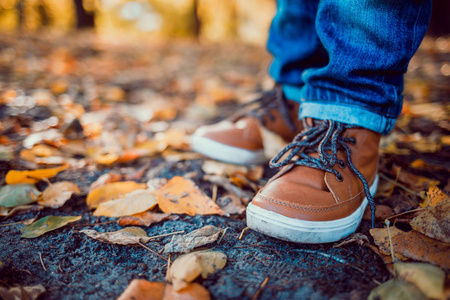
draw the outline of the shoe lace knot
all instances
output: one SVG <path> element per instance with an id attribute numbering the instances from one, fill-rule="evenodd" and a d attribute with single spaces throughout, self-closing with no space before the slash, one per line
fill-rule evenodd
<path id="1" fill-rule="evenodd" d="M 374 227 L 375 215 L 375 203 L 373 197 L 370 192 L 370 187 L 365 177 L 355 166 L 351 157 L 352 151 L 348 144 L 356 144 L 356 139 L 352 137 L 344 137 L 344 132 L 348 129 L 360 127 L 331 120 L 322 121 L 318 120 L 312 120 L 312 126 L 309 126 L 305 120 L 305 130 L 294 138 L 294 140 L 283 149 L 270 161 L 270 168 L 279 168 L 290 165 L 289 169 L 295 166 L 304 166 L 321 170 L 335 175 L 337 181 L 343 181 L 343 177 L 339 171 L 334 168 L 337 163 L 340 168 L 348 167 L 355 176 L 360 180 L 363 185 L 364 191 L 372 212 L 372 228 Z M 337 155 L 338 151 L 343 151 L 345 155 L 345 161 L 338 158 Z M 311 153 L 318 153 L 318 157 L 312 157 Z"/>

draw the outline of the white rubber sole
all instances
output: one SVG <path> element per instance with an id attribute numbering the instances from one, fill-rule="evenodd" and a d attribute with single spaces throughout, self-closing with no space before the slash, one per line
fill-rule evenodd
<path id="1" fill-rule="evenodd" d="M 249 165 L 262 164 L 268 161 L 266 157 L 263 150 L 252 151 L 223 144 L 201 136 L 192 135 L 190 140 L 191 148 L 192 150 L 214 159 L 224 162 L 229 163 L 241 165 Z"/>
<path id="2" fill-rule="evenodd" d="M 331 221 L 309 221 L 290 218 L 261 208 L 250 203 L 247 207 L 246 213 L 247 217 L 247 226 L 254 230 L 275 238 L 288 241 L 300 243 L 309 243 L 311 244 L 335 242 L 355 232 L 360 223 L 368 202 L 366 197 L 362 203 L 354 213 L 344 218 Z M 374 195 L 378 185 L 378 175 L 370 188 L 371 195 Z"/>

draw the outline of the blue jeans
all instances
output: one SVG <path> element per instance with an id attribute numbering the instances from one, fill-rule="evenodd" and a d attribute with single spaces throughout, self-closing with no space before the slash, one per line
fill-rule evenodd
<path id="1" fill-rule="evenodd" d="M 282 86 L 287 98 L 301 102 L 299 118 L 311 117 L 318 119 L 328 119 L 364 127 L 383 134 L 390 133 L 402 108 L 403 75 L 406 71 L 409 62 L 425 35 L 431 14 L 431 0 L 278 0 L 277 13 L 272 22 L 267 47 L 274 57 L 268 73 Z"/>

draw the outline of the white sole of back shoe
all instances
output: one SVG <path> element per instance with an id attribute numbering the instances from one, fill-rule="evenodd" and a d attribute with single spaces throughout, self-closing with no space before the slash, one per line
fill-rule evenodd
<path id="1" fill-rule="evenodd" d="M 220 143 L 204 137 L 200 136 L 193 135 L 190 139 L 190 144 L 192 150 L 214 159 L 224 162 L 229 163 L 240 165 L 249 165 L 262 164 L 267 162 L 268 160 L 265 155 L 263 150 L 259 150 L 253 151 L 240 148 L 234 147 Z"/>
<path id="2" fill-rule="evenodd" d="M 311 244 L 335 242 L 355 232 L 360 223 L 368 202 L 366 197 L 357 210 L 350 215 L 341 219 L 330 221 L 309 221 L 290 218 L 261 208 L 250 203 L 247 207 L 246 213 L 247 219 L 247 226 L 254 230 L 278 239 L 299 243 L 307 243 Z M 378 175 L 370 188 L 371 195 L 374 195 L 378 185 Z"/>

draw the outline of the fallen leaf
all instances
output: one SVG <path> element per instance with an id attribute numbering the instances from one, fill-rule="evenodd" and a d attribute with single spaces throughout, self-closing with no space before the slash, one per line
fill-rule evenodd
<path id="1" fill-rule="evenodd" d="M 236 173 L 247 173 L 248 169 L 247 167 L 243 166 L 225 163 L 213 160 L 206 160 L 202 165 L 202 170 L 207 174 L 224 176 L 222 175 L 230 176 Z"/>
<path id="2" fill-rule="evenodd" d="M 199 284 L 195 283 L 188 284 L 185 288 L 177 292 L 174 289 L 172 285 L 161 282 L 151 282 L 144 279 L 134 279 L 120 296 L 117 300 L 209 300 L 210 296 L 209 291 Z"/>
<path id="3" fill-rule="evenodd" d="M 174 253 L 179 252 L 186 253 L 200 246 L 212 243 L 216 241 L 222 233 L 223 229 L 211 225 L 207 225 L 207 226 L 193 231 L 187 234 L 183 235 L 179 235 L 173 236 L 171 241 L 165 245 L 164 249 L 164 253 Z"/>
<path id="4" fill-rule="evenodd" d="M 445 276 L 445 272 L 439 268 L 430 264 L 420 263 L 403 263 L 399 262 L 394 264 L 394 268 L 398 275 L 398 277 L 408 282 L 412 283 L 422 291 L 428 298 L 435 299 L 445 299 L 444 290 Z"/>
<path id="5" fill-rule="evenodd" d="M 12 185 L 7 185 L 0 188 L 0 207 L 7 207 L 5 208 L 20 206 L 28 204 L 36 201 L 40 193 L 33 184 L 14 184 Z"/>
<path id="6" fill-rule="evenodd" d="M 47 207 L 58 208 L 64 205 L 67 200 L 69 200 L 74 193 L 80 193 L 80 190 L 76 184 L 66 181 L 61 182 L 57 182 L 48 186 L 43 192 L 40 196 L 38 202 L 39 204 Z"/>
<path id="7" fill-rule="evenodd" d="M 226 213 L 231 215 L 232 214 L 241 214 L 245 211 L 245 207 L 242 203 L 240 199 L 236 195 L 229 193 L 227 194 L 222 196 L 218 198 L 216 202 L 220 209 Z"/>
<path id="8" fill-rule="evenodd" d="M 13 209 L 0 206 L 0 216 L 7 217 L 9 217 L 19 212 L 25 212 L 38 211 L 42 209 L 43 209 L 43 207 L 39 205 L 22 205 L 12 208 Z"/>
<path id="9" fill-rule="evenodd" d="M 394 278 L 373 289 L 369 295 L 368 299 L 371 300 L 426 300 L 427 298 L 415 285 L 404 281 L 400 279 Z"/>
<path id="10" fill-rule="evenodd" d="M 429 207 L 429 208 L 421 213 L 412 220 L 410 224 L 414 230 L 418 231 L 427 236 L 441 241 L 446 243 L 450 243 L 450 197 L 440 192 L 447 197 L 442 199 L 439 203 L 434 206 Z M 435 205 L 434 204 L 428 204 L 430 205 Z"/>
<path id="11" fill-rule="evenodd" d="M 196 187 L 194 182 L 179 176 L 175 176 L 163 187 L 156 191 L 159 207 L 163 212 L 173 214 L 187 214 L 191 216 L 198 214 L 203 215 L 213 214 L 224 215 L 223 211 L 212 201 L 212 199 L 205 195 Z"/>
<path id="12" fill-rule="evenodd" d="M 375 218 L 377 220 L 384 220 L 389 217 L 393 215 L 394 215 L 394 213 L 391 207 L 384 205 L 376 205 Z M 365 210 L 363 217 L 364 220 L 366 220 L 370 221 L 371 219 L 371 211 L 369 207 Z"/>
<path id="13" fill-rule="evenodd" d="M 181 150 L 188 150 L 189 148 L 188 139 L 184 131 L 174 129 L 170 129 L 163 132 L 159 132 L 155 134 L 155 140 L 162 145 L 166 145 L 166 147 L 170 147 Z M 160 148 L 162 147 L 161 145 Z"/>
<path id="14" fill-rule="evenodd" d="M 29 225 L 27 225 L 20 229 L 22 233 L 21 238 L 35 238 L 40 236 L 50 231 L 52 231 L 62 227 L 69 223 L 77 221 L 81 219 L 81 216 L 67 216 L 63 217 L 55 216 L 46 216 L 36 221 Z"/>
<path id="15" fill-rule="evenodd" d="M 99 204 L 119 197 L 138 189 L 145 189 L 146 184 L 137 183 L 133 181 L 126 181 L 120 182 L 110 183 L 106 184 L 100 188 L 90 191 L 87 197 L 86 201 L 89 208 L 97 208 Z"/>
<path id="16" fill-rule="evenodd" d="M 137 244 L 140 242 L 144 243 L 148 242 L 149 238 L 144 230 L 138 227 L 128 227 L 117 231 L 101 233 L 94 230 L 85 229 L 80 231 L 88 236 L 93 239 L 95 239 L 105 243 L 108 243 L 124 245 L 130 245 Z"/>
<path id="17" fill-rule="evenodd" d="M 0 298 L 7 300 L 33 300 L 37 299 L 40 295 L 46 291 L 45 287 L 40 284 L 38 285 L 33 286 L 17 287 L 13 287 L 8 289 L 3 287 L 0 287 Z"/>
<path id="18" fill-rule="evenodd" d="M 157 205 L 157 197 L 154 192 L 148 190 L 140 189 L 126 194 L 121 198 L 108 201 L 100 203 L 96 210 L 94 211 L 93 215 L 96 216 L 119 217 L 125 216 L 129 216 L 137 213 L 141 213 L 150 209 L 151 209 Z"/>
<path id="19" fill-rule="evenodd" d="M 64 166 L 53 168 L 46 169 L 30 170 L 22 171 L 14 170 L 10 170 L 6 175 L 6 183 L 9 184 L 33 183 L 35 183 L 45 178 L 47 179 L 53 177 L 58 173 L 68 168 L 65 164 Z"/>
<path id="20" fill-rule="evenodd" d="M 109 173 L 104 174 L 91 184 L 90 189 L 91 191 L 102 187 L 106 184 L 111 183 L 117 182 L 121 180 L 123 176 L 120 174 L 111 172 Z"/>
<path id="21" fill-rule="evenodd" d="M 248 202 L 252 199 L 254 194 L 242 189 L 235 185 L 231 183 L 229 179 L 223 176 L 213 175 L 205 175 L 202 179 L 207 180 L 224 188 L 224 189 L 238 197 L 244 204 L 248 204 Z"/>
<path id="22" fill-rule="evenodd" d="M 28 135 L 26 139 L 23 141 L 23 145 L 26 149 L 30 149 L 35 145 L 42 142 L 43 141 L 55 141 L 59 140 L 64 136 L 56 129 L 52 129 L 54 128 L 48 130 Z"/>
<path id="23" fill-rule="evenodd" d="M 419 204 L 422 208 L 435 206 L 438 204 L 443 200 L 450 201 L 450 197 L 444 193 L 436 186 L 430 186 L 428 190 L 424 202 Z"/>
<path id="24" fill-rule="evenodd" d="M 199 251 L 179 256 L 173 263 L 168 272 L 168 280 L 173 283 L 174 290 L 179 291 L 185 287 L 200 275 L 204 278 L 225 266 L 227 259 L 226 255 L 224 253 L 216 251 Z"/>
<path id="25" fill-rule="evenodd" d="M 8 146 L 0 145 L 0 161 L 11 161 L 14 157 L 13 153 L 14 155 L 13 148 L 10 146 Z"/>
<path id="26" fill-rule="evenodd" d="M 171 162 L 176 162 L 186 160 L 192 160 L 199 159 L 203 157 L 204 156 L 199 153 L 195 152 L 183 152 L 168 148 L 163 151 L 162 155 L 165 160 Z"/>
<path id="27" fill-rule="evenodd" d="M 435 179 L 431 179 L 426 177 L 415 175 L 406 171 L 402 170 L 399 174 L 398 177 L 398 181 L 402 182 L 403 183 L 415 191 L 418 192 L 425 190 L 429 187 L 432 186 L 436 186 L 440 184 L 440 181 Z"/>
<path id="28" fill-rule="evenodd" d="M 441 267 L 448 268 L 450 267 L 450 258 L 447 253 L 450 253 L 450 244 L 440 242 L 440 241 L 432 239 L 414 230 L 408 232 L 404 232 L 394 227 L 390 227 L 394 252 L 395 256 L 403 260 L 407 258 L 419 261 L 431 263 Z M 387 237 L 387 228 L 377 228 L 369 230 L 374 239 L 375 243 L 379 248 L 381 253 L 387 255 L 391 254 L 390 253 L 389 239 Z"/>
<path id="29" fill-rule="evenodd" d="M 149 226 L 152 224 L 160 222 L 168 218 L 171 215 L 164 213 L 157 213 L 150 211 L 144 211 L 146 212 L 136 214 L 129 216 L 123 217 L 119 219 L 118 224 L 123 227 L 126 226 Z"/>

